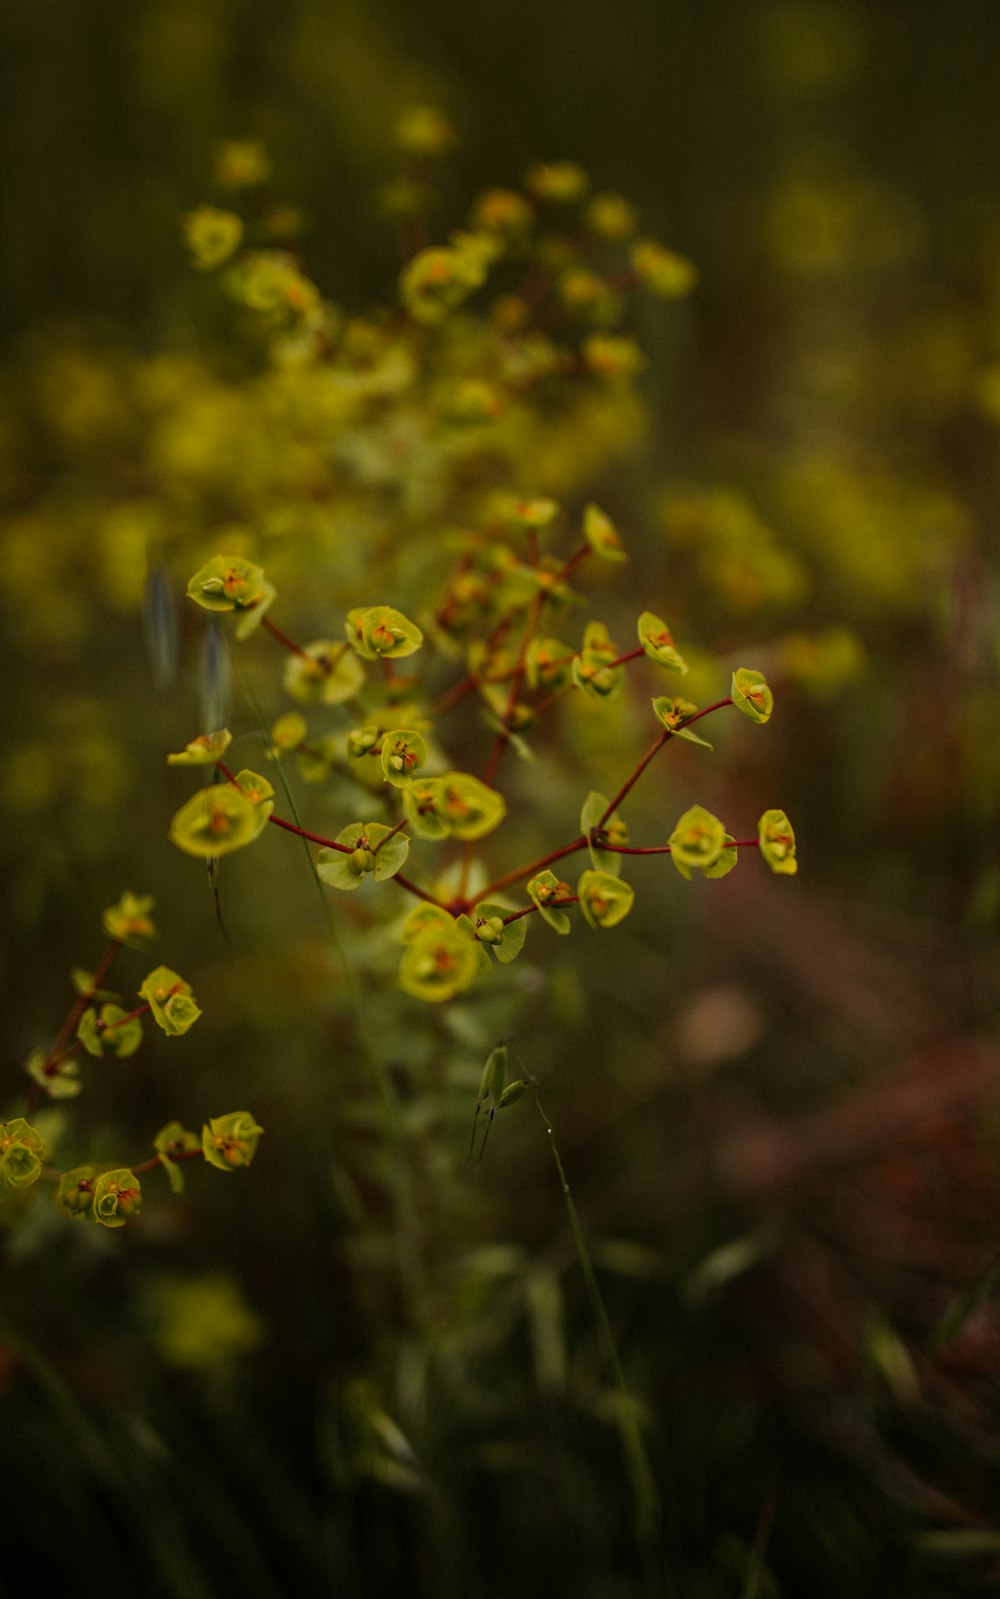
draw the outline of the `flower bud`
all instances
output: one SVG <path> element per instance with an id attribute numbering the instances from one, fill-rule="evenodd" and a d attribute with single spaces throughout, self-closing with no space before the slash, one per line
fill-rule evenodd
<path id="1" fill-rule="evenodd" d="M 46 1155 L 46 1147 L 39 1132 L 23 1118 L 17 1118 L 0 1126 L 0 1186 L 20 1190 L 31 1185 L 40 1177 L 42 1163 Z"/>
<path id="2" fill-rule="evenodd" d="M 130 1169 L 121 1168 L 106 1172 L 97 1177 L 93 1186 L 93 1201 L 90 1213 L 94 1221 L 109 1228 L 122 1227 L 130 1216 L 138 1214 L 142 1203 L 141 1185 Z"/>
<path id="3" fill-rule="evenodd" d="M 92 1207 L 95 1169 L 92 1165 L 84 1165 L 72 1169 L 62 1174 L 60 1178 L 56 1197 L 58 1205 L 71 1215 L 80 1216 L 88 1214 Z"/>
<path id="4" fill-rule="evenodd" d="M 211 1119 L 202 1129 L 202 1147 L 205 1160 L 219 1169 L 229 1171 L 248 1166 L 254 1158 L 259 1139 L 264 1130 L 258 1126 L 248 1112 L 242 1111 Z"/>

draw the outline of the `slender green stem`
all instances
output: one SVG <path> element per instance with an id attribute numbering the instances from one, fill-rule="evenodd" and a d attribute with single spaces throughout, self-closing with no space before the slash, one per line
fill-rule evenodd
<path id="1" fill-rule="evenodd" d="M 652 1470 L 640 1428 L 637 1404 L 630 1393 L 621 1363 L 614 1334 L 596 1275 L 589 1246 L 556 1142 L 553 1127 L 542 1105 L 536 1080 L 530 1079 L 536 1105 L 547 1132 L 586 1289 L 596 1321 L 598 1336 L 607 1371 L 619 1394 L 616 1418 L 632 1486 L 637 1538 L 645 1551 L 657 1540 L 660 1519 L 658 1497 Z"/>

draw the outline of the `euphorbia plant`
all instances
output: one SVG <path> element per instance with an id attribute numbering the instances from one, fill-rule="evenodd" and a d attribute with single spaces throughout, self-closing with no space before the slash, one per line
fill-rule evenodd
<path id="1" fill-rule="evenodd" d="M 152 897 L 125 892 L 101 917 L 108 942 L 94 970 L 75 969 L 71 975 L 77 994 L 51 1046 L 32 1052 L 26 1067 L 32 1081 L 25 1115 L 0 1125 L 0 1192 L 55 1185 L 55 1201 L 68 1216 L 88 1218 L 107 1228 L 119 1228 L 140 1211 L 143 1199 L 141 1177 L 162 1168 L 175 1195 L 184 1189 L 182 1163 L 198 1158 L 225 1171 L 250 1164 L 262 1130 L 246 1111 L 208 1119 L 199 1133 L 186 1129 L 181 1122 L 170 1122 L 152 1138 L 153 1155 L 128 1166 L 113 1160 L 62 1168 L 51 1162 L 46 1134 L 31 1120 L 45 1100 L 68 1100 L 82 1093 L 86 1081 L 80 1070 L 82 1057 L 128 1059 L 140 1049 L 147 1016 L 168 1038 L 185 1035 L 201 1015 L 189 982 L 164 964 L 151 969 L 136 990 L 142 1003 L 127 1010 L 104 985 L 122 948 L 143 949 L 156 937 Z"/>
<path id="2" fill-rule="evenodd" d="M 526 501 L 526 511 L 467 533 L 425 631 L 402 611 L 385 604 L 354 607 L 339 621 L 345 642 L 296 642 L 260 608 L 260 596 L 276 597 L 262 570 L 245 560 L 218 554 L 190 580 L 188 595 L 199 606 L 231 611 L 244 638 L 251 616 L 294 663 L 305 658 L 314 674 L 307 693 L 298 674 L 285 672 L 284 690 L 299 701 L 323 706 L 324 726 L 312 732 L 305 715 L 283 712 L 273 724 L 267 756 L 275 764 L 299 756 L 302 777 L 361 784 L 372 793 L 364 814 L 329 837 L 275 813 L 273 784 L 253 771 L 232 772 L 222 758 L 231 738 L 227 728 L 199 735 L 173 760 L 214 764 L 214 779 L 188 800 L 174 818 L 170 837 L 186 853 L 214 859 L 252 844 L 269 823 L 319 846 L 316 874 L 329 887 L 345 891 L 383 882 L 422 903 L 403 924 L 399 984 L 417 999 L 446 1002 L 522 952 L 528 919 L 537 911 L 560 932 L 569 932 L 572 906 L 595 929 L 612 929 L 631 911 L 636 891 L 621 876 L 623 857 L 669 855 L 682 876 L 722 877 L 735 867 L 739 849 L 758 848 L 772 869 L 786 875 L 796 870 L 794 833 L 782 811 L 767 811 L 748 837 L 738 838 L 702 805 L 689 808 L 664 839 L 632 845 L 620 808 L 652 761 L 675 737 L 706 744 L 693 727 L 731 706 L 759 724 L 770 718 L 774 697 L 761 671 L 740 667 L 732 675 L 731 694 L 701 708 L 682 698 L 653 695 L 651 720 L 660 730 L 611 798 L 593 791 L 584 798 L 578 831 L 533 859 L 498 870 L 474 847 L 504 824 L 510 805 L 498 785 L 506 751 L 531 759 L 533 741 L 545 737 L 564 697 L 577 692 L 599 703 L 616 699 L 641 662 L 677 678 L 688 668 L 666 622 L 650 610 L 637 617 L 635 646 L 620 651 L 601 620 L 588 621 L 575 647 L 547 637 L 550 612 L 564 615 L 580 597 L 572 586 L 588 557 L 627 558 L 622 539 L 604 512 L 591 503 L 584 512 L 583 538 L 561 554 L 542 539 L 556 530 L 558 506 L 548 504 L 543 520 Z M 482 776 L 448 767 L 449 718 L 460 701 L 476 696 L 491 736 L 481 741 Z M 550 868 L 586 850 L 592 863 L 573 884 L 554 877 Z M 457 607 L 454 594 L 478 578 L 475 606 Z M 321 692 L 325 677 L 339 679 L 335 696 Z M 442 663 L 452 679 L 440 687 Z M 394 665 L 406 658 L 405 677 Z"/>
<path id="3" fill-rule="evenodd" d="M 383 200 L 400 227 L 398 304 L 367 318 L 348 318 L 322 294 L 291 244 L 295 218 L 278 214 L 262 190 L 270 169 L 264 157 L 220 178 L 233 205 L 203 207 L 187 217 L 184 230 L 198 269 L 218 273 L 226 292 L 260 323 L 280 390 L 346 475 L 346 520 L 358 515 L 362 540 L 382 489 L 397 491 L 415 541 L 400 563 L 373 556 L 364 587 L 324 615 L 317 636 L 303 635 L 276 582 L 257 561 L 254 530 L 206 545 L 186 592 L 217 629 L 232 624 L 237 650 L 280 650 L 284 662 L 260 736 L 260 758 L 247 767 L 231 759 L 232 732 L 217 724 L 196 731 L 168 762 L 201 769 L 205 781 L 174 814 L 171 841 L 212 868 L 275 828 L 315 846 L 314 871 L 324 893 L 350 893 L 364 920 L 381 917 L 399 986 L 412 998 L 444 1006 L 521 957 L 534 922 L 564 936 L 581 923 L 606 934 L 630 915 L 638 889 L 622 875 L 626 857 L 669 856 L 682 875 L 724 876 L 751 847 L 781 876 L 796 871 L 794 832 L 779 809 L 733 827 L 696 805 L 644 842 L 631 840 L 629 796 L 672 740 L 705 747 L 701 722 L 731 706 L 759 724 L 769 719 L 774 697 L 760 670 L 739 666 L 726 695 L 702 704 L 675 691 L 689 671 L 660 592 L 646 595 L 627 643 L 583 596 L 582 581 L 596 566 L 620 573 L 629 551 L 613 515 L 578 489 L 583 472 L 535 472 L 535 451 L 586 450 L 628 406 L 645 357 L 623 326 L 631 296 L 646 289 L 670 302 L 691 293 L 696 271 L 684 257 L 640 236 L 635 212 L 619 195 L 591 195 L 587 174 L 570 162 L 532 167 L 520 189 L 490 189 L 473 203 L 467 227 L 436 243 L 429 238 L 430 171 L 452 138 L 438 115 L 421 111 L 401 124 L 405 171 Z M 200 1013 L 187 981 L 165 965 L 147 973 L 132 1010 L 101 988 L 117 949 L 151 933 L 150 902 L 127 897 L 104 919 L 112 941 L 51 1048 L 32 1057 L 29 1116 L 7 1123 L 2 1167 L 12 1186 L 52 1177 L 63 1208 L 116 1227 L 140 1208 L 140 1176 L 159 1165 L 176 1187 L 184 1161 L 200 1156 L 225 1171 L 250 1162 L 260 1130 L 248 1112 L 208 1119 L 200 1137 L 174 1121 L 154 1137 L 155 1156 L 132 1166 L 49 1168 L 43 1139 L 29 1119 L 41 1099 L 75 1094 L 82 1055 L 129 1057 L 139 1046 L 146 1014 L 169 1036 L 185 1033 Z M 511 763 L 558 747 L 561 720 L 573 697 L 613 723 L 621 696 L 648 695 L 651 741 L 614 777 L 581 781 L 579 820 L 553 831 L 545 849 L 519 850 L 514 839 L 528 809 L 554 827 L 531 782 L 510 783 Z M 329 785 L 337 826 L 297 816 L 288 772 L 309 786 Z M 151 632 L 166 682 L 171 651 L 160 626 Z M 413 531 L 426 482 L 427 526 Z M 552 475 L 569 483 L 561 497 L 549 491 Z"/>

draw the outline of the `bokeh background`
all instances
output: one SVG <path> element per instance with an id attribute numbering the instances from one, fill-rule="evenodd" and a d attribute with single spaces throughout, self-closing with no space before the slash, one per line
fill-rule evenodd
<path id="1" fill-rule="evenodd" d="M 250 1103 L 269 1131 L 254 1171 L 220 1188 L 195 1172 L 182 1203 L 149 1201 L 127 1237 L 64 1225 L 44 1208 L 8 1216 L 0 1404 L 10 1514 L 40 1584 L 127 1581 L 147 1594 L 920 1595 L 920 1599 L 989 1591 L 998 1583 L 998 425 L 1000 425 L 999 17 L 992 0 L 968 0 L 955 13 L 904 0 L 9 0 L 0 11 L 0 486 L 7 507 L 3 540 L 6 1105 L 20 1115 L 23 1059 L 56 1032 L 69 997 L 68 972 L 100 951 L 99 915 L 127 887 L 156 894 L 162 958 L 190 976 L 207 1014 L 190 1037 L 106 1073 L 69 1107 L 91 1150 L 138 1150 L 162 1121 Z M 720 729 L 710 768 L 680 760 L 643 801 L 648 825 L 696 799 L 747 820 L 781 804 L 797 823 L 801 873 L 794 881 L 766 880 L 753 861 L 723 882 L 647 892 L 618 941 L 539 952 L 534 977 L 500 997 L 516 1007 L 516 1046 L 542 1086 L 640 1418 L 663 1519 L 658 1542 L 635 1531 L 635 1494 L 605 1363 L 542 1123 L 525 1103 L 494 1134 L 478 1178 L 464 1163 L 481 1045 L 502 1024 L 503 1005 L 457 1008 L 402 1042 L 410 1011 L 387 1007 L 380 1032 L 405 1107 L 404 1130 L 389 1140 L 337 988 L 342 981 L 309 874 L 279 839 L 224 874 L 225 941 L 202 872 L 165 841 L 185 789 L 162 765 L 199 726 L 202 619 L 182 615 L 177 684 L 157 695 L 143 633 L 143 595 L 151 558 L 165 562 L 179 588 L 224 528 L 267 522 L 285 582 L 319 634 L 321 594 L 356 594 L 375 562 L 404 556 L 420 507 L 400 523 L 400 552 L 307 524 L 285 533 L 287 419 L 259 384 L 262 350 L 210 282 L 190 271 L 178 218 L 208 194 L 215 145 L 227 138 L 263 138 L 275 166 L 275 190 L 307 217 L 306 260 L 320 285 L 352 313 L 395 294 L 396 242 L 375 198 L 397 161 L 392 128 L 412 103 L 440 105 L 460 130 L 431 223 L 442 235 L 495 183 L 516 183 L 532 160 L 569 158 L 627 196 L 653 235 L 696 260 L 700 287 L 684 307 L 641 306 L 646 424 L 582 439 L 583 460 L 541 463 L 523 491 L 609 496 L 635 555 L 622 592 L 604 586 L 601 615 L 626 617 L 650 603 L 717 658 L 764 662 L 780 687 L 768 729 Z M 595 771 L 611 783 L 640 715 L 625 716 L 607 750 L 594 728 L 572 731 L 525 838 L 543 848 Z"/>

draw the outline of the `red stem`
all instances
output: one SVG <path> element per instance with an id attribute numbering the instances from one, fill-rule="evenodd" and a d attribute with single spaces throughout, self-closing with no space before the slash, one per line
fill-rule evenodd
<path id="1" fill-rule="evenodd" d="M 602 827 L 626 796 L 660 749 L 668 742 L 673 735 L 670 731 L 664 730 L 640 760 L 628 778 L 606 807 L 595 826 Z"/>
<path id="2" fill-rule="evenodd" d="M 563 579 L 568 578 L 573 571 L 586 557 L 592 553 L 590 543 L 585 543 L 568 559 L 563 568 L 561 575 Z"/>
<path id="3" fill-rule="evenodd" d="M 644 648 L 641 645 L 636 648 L 608 663 L 608 669 L 620 666 L 645 654 Z"/>
<path id="4" fill-rule="evenodd" d="M 264 615 L 261 619 L 261 627 L 266 631 L 284 648 L 291 653 L 308 659 L 307 652 L 279 628 L 268 616 Z"/>
<path id="5" fill-rule="evenodd" d="M 526 915 L 541 909 L 539 905 L 532 903 L 504 917 L 503 924 L 508 925 Z M 578 902 L 578 896 L 574 895 L 553 901 L 546 905 L 545 909 L 558 909 Z"/>
<path id="6" fill-rule="evenodd" d="M 266 614 L 262 617 L 260 625 L 286 650 L 310 662 L 314 666 L 319 668 L 324 675 L 329 675 L 342 657 L 351 646 L 349 642 L 344 642 L 335 652 L 331 651 L 330 656 L 325 658 L 312 656 L 306 649 L 299 645 L 280 629 Z"/>
<path id="7" fill-rule="evenodd" d="M 162 1164 L 160 1156 L 156 1155 L 150 1159 L 133 1167 L 129 1168 L 133 1176 L 138 1177 L 154 1169 Z M 191 1150 L 179 1150 L 166 1156 L 168 1160 L 176 1162 L 200 1158 L 205 1155 L 202 1148 Z"/>
<path id="8" fill-rule="evenodd" d="M 315 834 L 272 814 L 268 819 L 269 822 L 309 841 L 338 852 L 349 854 L 353 853 L 353 848 L 340 843 L 334 840 Z"/>
<path id="9" fill-rule="evenodd" d="M 375 847 L 371 854 L 377 855 L 384 846 L 397 834 L 401 831 L 406 824 L 406 819 L 404 816 L 391 828 Z"/>
<path id="10" fill-rule="evenodd" d="M 341 853 L 353 854 L 352 847 L 313 833 L 272 814 L 267 820 L 287 831 L 308 841 Z M 421 899 L 442 909 L 448 908 L 442 902 L 397 872 L 391 880 L 410 893 Z M 216 762 L 217 767 L 230 782 L 236 781 L 222 762 Z M 390 831 L 395 832 L 404 824 L 400 823 Z"/>
<path id="11" fill-rule="evenodd" d="M 603 812 L 596 825 L 601 828 L 626 796 L 647 766 L 656 754 L 675 734 L 715 711 L 733 703 L 731 696 L 693 713 L 682 722 L 676 730 L 665 730 L 641 759 L 632 773 Z"/>
<path id="12" fill-rule="evenodd" d="M 513 714 L 519 698 L 525 660 L 528 648 L 538 626 L 547 596 L 543 591 L 539 591 L 534 598 L 523 632 L 515 665 L 515 670 L 505 709 L 501 720 L 503 725 L 494 742 L 484 771 L 483 780 L 487 785 L 492 785 L 505 746 L 508 741 L 507 723 Z"/>
<path id="13" fill-rule="evenodd" d="M 588 839 L 582 836 L 572 842 L 548 853 L 534 862 L 517 869 L 490 883 L 480 894 L 480 900 L 486 900 L 493 894 L 547 867 L 555 861 L 587 847 Z"/>
<path id="14" fill-rule="evenodd" d="M 405 890 L 420 899 L 443 910 L 450 909 L 444 903 L 397 872 L 391 880 Z"/>

